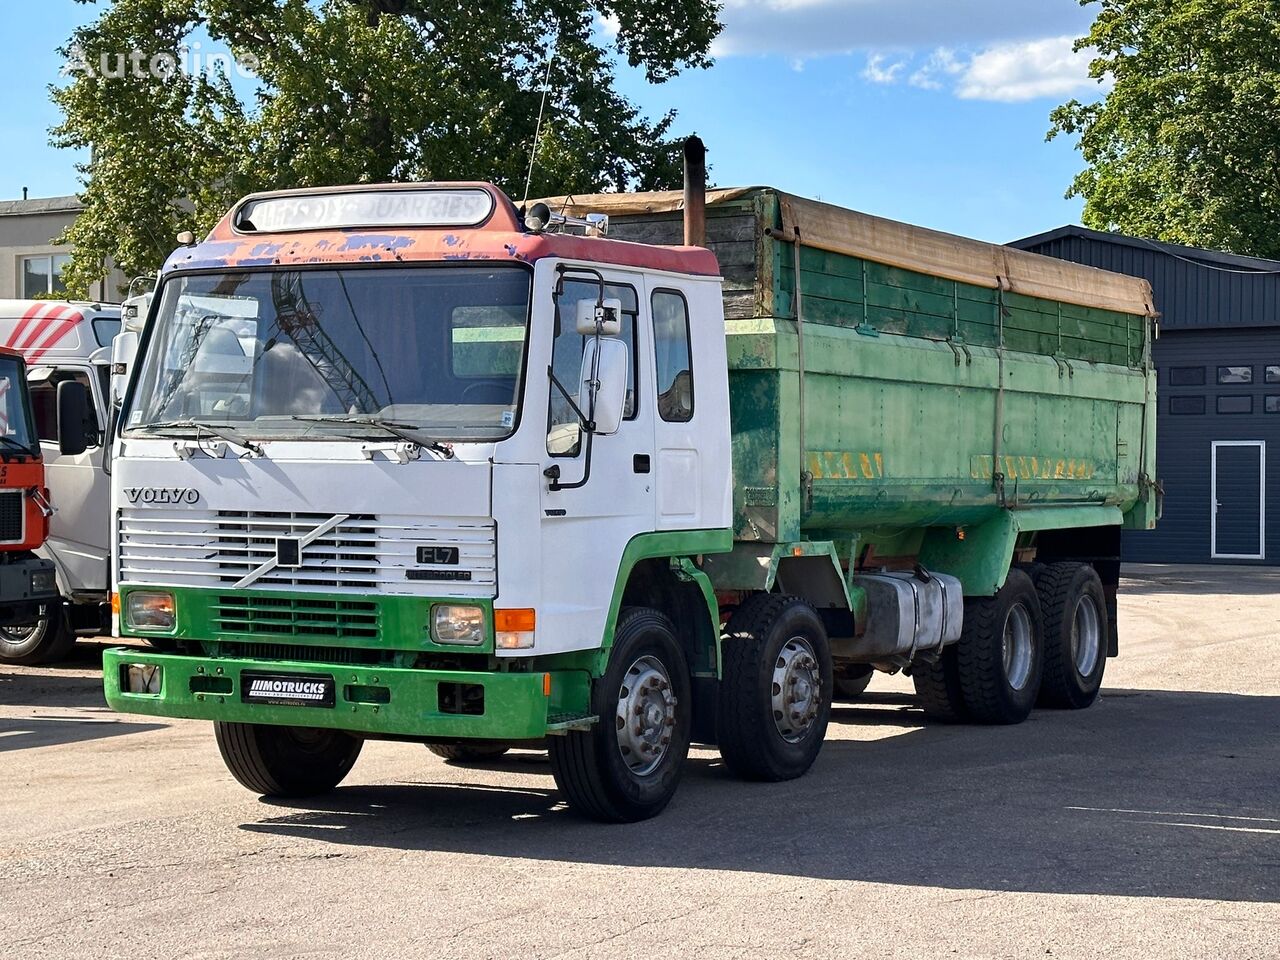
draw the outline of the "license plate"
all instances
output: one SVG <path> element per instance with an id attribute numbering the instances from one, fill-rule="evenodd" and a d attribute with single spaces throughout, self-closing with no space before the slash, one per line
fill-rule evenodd
<path id="1" fill-rule="evenodd" d="M 241 702 L 281 705 L 331 708 L 335 706 L 336 684 L 332 676 L 322 675 L 278 674 L 243 672 L 241 676 Z"/>

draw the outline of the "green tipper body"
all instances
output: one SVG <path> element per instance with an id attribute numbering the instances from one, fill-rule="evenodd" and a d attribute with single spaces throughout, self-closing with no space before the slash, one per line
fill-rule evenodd
<path id="1" fill-rule="evenodd" d="M 880 557 L 945 563 L 971 594 L 991 594 L 1004 580 L 1014 546 L 1039 530 L 1096 527 L 1153 528 L 1155 521 L 1155 380 L 1150 361 L 1151 315 L 1035 297 L 904 268 L 800 243 L 797 292 L 796 249 L 775 190 L 740 191 L 708 207 L 708 238 L 724 269 L 734 469 L 734 535 L 752 576 L 712 575 L 718 586 L 759 586 L 754 558 L 772 553 L 770 546 L 831 541 L 848 567 Z M 612 236 L 675 243 L 680 225 L 679 213 L 613 213 Z M 796 314 L 803 315 L 803 345 Z"/>

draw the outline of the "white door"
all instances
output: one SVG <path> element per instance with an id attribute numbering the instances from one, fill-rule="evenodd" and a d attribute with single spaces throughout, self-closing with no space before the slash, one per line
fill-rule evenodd
<path id="1" fill-rule="evenodd" d="M 557 624 L 553 642 L 556 650 L 589 649 L 599 645 L 623 551 L 633 536 L 654 530 L 653 452 L 654 442 L 651 346 L 646 332 L 649 318 L 642 277 L 606 272 L 607 298 L 621 300 L 623 307 L 622 338 L 629 346 L 631 358 L 626 416 L 616 434 L 587 440 L 584 436 L 574 448 L 565 451 L 562 429 L 578 419 L 560 388 L 552 384 L 548 434 L 562 437 L 545 452 L 542 469 L 558 470 L 560 489 L 554 489 L 544 476 L 541 495 L 543 539 L 542 608 L 539 612 L 540 630 L 545 613 Z M 558 300 L 559 320 L 551 370 L 566 393 L 576 394 L 586 339 L 576 333 L 577 302 L 599 298 L 600 282 L 588 274 L 566 273 Z"/>
<path id="2" fill-rule="evenodd" d="M 98 443 L 77 456 L 64 456 L 59 452 L 56 409 L 57 384 L 72 379 L 83 384 L 89 392 L 99 430 L 104 422 L 104 395 L 98 369 L 92 366 L 61 365 L 56 367 L 35 367 L 30 372 L 32 398 L 37 428 L 46 465 L 46 478 L 55 512 L 50 522 L 50 537 L 42 553 L 54 562 L 58 570 L 61 589 L 69 595 L 82 592 L 105 593 L 107 587 L 110 526 L 110 493 L 109 478 L 102 469 L 103 449 Z"/>
<path id="3" fill-rule="evenodd" d="M 1266 469 L 1264 441 L 1214 441 L 1212 445 L 1211 468 L 1211 556 L 1215 559 L 1265 560 Z"/>

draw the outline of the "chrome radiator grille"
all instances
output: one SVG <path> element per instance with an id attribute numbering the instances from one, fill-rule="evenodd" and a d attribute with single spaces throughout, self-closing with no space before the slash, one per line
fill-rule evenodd
<path id="1" fill-rule="evenodd" d="M 252 590 L 286 590 L 357 594 L 382 593 L 412 596 L 491 597 L 495 593 L 496 553 L 493 520 L 419 517 L 404 515 L 352 515 L 302 548 L 299 566 L 276 566 L 243 587 Z M 277 558 L 277 542 L 282 538 L 303 539 L 333 519 L 331 514 L 307 513 L 145 509 L 126 508 L 120 511 L 118 536 L 121 583 L 146 583 L 228 589 Z M 457 564 L 421 562 L 420 548 L 456 548 Z M 428 560 L 437 553 L 427 550 Z"/>

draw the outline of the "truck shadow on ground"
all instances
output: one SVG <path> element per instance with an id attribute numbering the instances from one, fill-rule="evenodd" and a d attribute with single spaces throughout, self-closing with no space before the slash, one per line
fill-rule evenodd
<path id="1" fill-rule="evenodd" d="M 78 643 L 68 660 L 32 668 L 0 665 L 0 706 L 30 708 L 30 713 L 22 716 L 0 718 L 0 755 L 33 748 L 88 741 L 162 729 L 167 723 L 128 721 L 110 710 L 106 704 L 100 672 L 103 643 Z"/>
<path id="2" fill-rule="evenodd" d="M 644 824 L 605 827 L 584 821 L 562 806 L 543 757 L 521 752 L 489 765 L 496 774 L 435 768 L 464 782 L 342 787 L 326 800 L 293 805 L 264 801 L 264 819 L 241 825 L 245 831 L 347 845 L 579 862 L 760 872 L 807 877 L 950 888 L 1274 902 L 1280 895 L 1280 801 L 1275 772 L 1280 761 L 1280 698 L 1162 691 L 1108 691 L 1094 709 L 1081 713 L 1038 711 L 1026 725 L 1004 728 L 926 726 L 907 698 L 880 694 L 866 704 L 839 709 L 822 756 L 806 779 L 782 784 L 746 784 L 732 778 L 713 751 L 695 750 L 679 793 L 663 817 Z"/>

